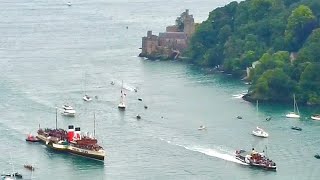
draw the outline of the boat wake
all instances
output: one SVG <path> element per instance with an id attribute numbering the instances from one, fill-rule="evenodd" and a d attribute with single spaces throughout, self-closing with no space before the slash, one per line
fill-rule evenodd
<path id="1" fill-rule="evenodd" d="M 167 141 L 161 138 L 159 139 L 165 141 L 168 143 L 174 145 L 179 146 L 191 151 L 197 152 L 210 156 L 222 159 L 228 161 L 244 165 L 248 165 L 236 159 L 232 153 L 228 152 L 227 151 L 220 148 L 213 149 L 211 148 L 207 148 L 199 146 L 187 146 L 179 144 L 174 143 L 170 141 Z"/>
<path id="2" fill-rule="evenodd" d="M 233 96 L 233 98 L 237 99 L 241 99 L 246 93 L 242 93 L 240 94 L 231 95 Z"/>

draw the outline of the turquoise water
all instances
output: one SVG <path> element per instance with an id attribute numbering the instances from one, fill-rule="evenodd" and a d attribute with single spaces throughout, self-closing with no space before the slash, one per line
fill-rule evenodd
<path id="1" fill-rule="evenodd" d="M 150 28 L 156 33 L 164 31 L 166 25 L 172 24 L 177 16 L 188 7 L 198 23 L 204 20 L 211 10 L 228 2 L 203 0 L 197 1 L 166 1 L 137 0 L 128 2 L 124 0 L 105 1 L 99 0 L 73 2 L 71 7 L 66 5 L 67 1 L 43 1 L 1 1 L 0 12 L 0 58 L 0 109 L 2 113 L 0 124 L 0 167 L 3 172 L 12 172 L 12 163 L 15 170 L 30 178 L 31 174 L 23 168 L 23 164 L 33 164 L 36 168 L 33 175 L 33 179 L 64 179 L 68 180 L 107 179 L 294 179 L 319 179 L 319 161 L 312 156 L 320 151 L 319 142 L 320 122 L 311 121 L 308 117 L 318 109 L 299 107 L 303 116 L 302 120 L 287 119 L 283 116 L 292 109 L 291 105 L 260 104 L 258 113 L 255 105 L 232 96 L 244 92 L 248 87 L 238 80 L 219 74 L 210 74 L 198 67 L 173 61 L 165 62 L 145 60 L 137 57 L 142 38 Z M 58 115 L 58 127 L 65 128 L 70 124 L 81 127 L 83 131 L 93 132 L 93 113 L 96 113 L 96 133 L 99 141 L 107 153 L 107 158 L 103 163 L 78 157 L 52 152 L 42 145 L 26 143 L 24 139 L 29 132 L 36 133 L 37 127 L 55 127 L 55 107 L 60 107 L 66 103 L 72 105 L 77 111 L 76 118 L 69 118 Z M 278 165 L 278 172 L 269 172 L 250 168 L 237 162 L 233 157 L 234 150 L 240 148 L 261 150 L 268 146 L 267 153 Z M 127 111 L 121 112 L 117 108 L 120 98 L 121 80 L 126 88 Z M 259 139 L 249 134 L 257 126 L 261 126 L 270 133 L 269 139 Z M 90 95 L 99 97 L 88 103 L 82 101 L 84 89 Z M 293 125 L 303 127 L 303 132 L 293 131 L 289 128 Z M 204 123 L 208 131 L 198 131 L 197 128 Z M 135 117 L 138 113 L 143 118 L 138 122 Z M 273 116 L 271 121 L 263 120 L 268 116 Z M 242 121 L 235 118 L 239 115 L 243 116 Z M 111 80 L 115 82 L 114 86 L 110 85 Z M 144 109 L 144 104 L 150 108 Z M 137 86 L 138 92 L 133 91 Z M 136 99 L 143 98 L 142 102 Z"/>

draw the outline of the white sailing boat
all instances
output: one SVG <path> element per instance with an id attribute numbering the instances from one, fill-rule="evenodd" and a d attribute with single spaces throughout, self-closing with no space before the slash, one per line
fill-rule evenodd
<path id="1" fill-rule="evenodd" d="M 266 131 L 261 128 L 257 126 L 255 130 L 252 131 L 252 135 L 259 137 L 267 138 L 269 135 Z M 257 118 L 258 116 L 258 101 L 257 99 L 256 105 L 257 113 Z"/>
<path id="2" fill-rule="evenodd" d="M 83 96 L 83 100 L 87 102 L 91 101 L 92 99 L 88 94 L 87 96 L 86 89 L 86 77 L 85 75 L 84 86 L 84 94 L 86 95 Z"/>
<path id="3" fill-rule="evenodd" d="M 126 106 L 125 103 L 124 98 L 126 95 L 123 91 L 123 80 L 122 82 L 121 93 L 121 97 L 120 102 L 118 106 L 119 109 L 124 110 L 125 110 Z"/>
<path id="4" fill-rule="evenodd" d="M 287 118 L 300 118 L 300 115 L 297 103 L 296 104 L 295 93 L 293 96 L 294 101 L 293 105 L 294 109 L 293 107 L 293 112 L 291 112 L 287 114 L 286 115 Z"/>

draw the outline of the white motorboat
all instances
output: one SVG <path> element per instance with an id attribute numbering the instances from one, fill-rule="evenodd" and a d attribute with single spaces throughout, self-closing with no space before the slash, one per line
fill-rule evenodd
<path id="1" fill-rule="evenodd" d="M 200 130 L 206 130 L 206 127 L 203 125 L 202 125 L 197 129 Z"/>
<path id="2" fill-rule="evenodd" d="M 287 114 L 286 115 L 287 118 L 300 118 L 300 115 L 298 107 L 296 102 L 295 95 L 293 95 L 294 103 L 293 102 L 294 107 L 293 111 L 294 109 L 294 111 Z"/>
<path id="3" fill-rule="evenodd" d="M 92 98 L 86 94 L 86 95 L 83 96 L 83 100 L 87 102 L 92 101 Z"/>
<path id="4" fill-rule="evenodd" d="M 267 138 L 269 135 L 267 132 L 262 129 L 258 127 L 256 127 L 256 129 L 252 131 L 252 135 L 256 136 L 261 137 Z"/>
<path id="5" fill-rule="evenodd" d="M 320 120 L 320 114 L 315 114 L 311 116 L 311 119 L 316 120 Z"/>
<path id="6" fill-rule="evenodd" d="M 68 2 L 67 5 L 70 6 L 73 4 L 70 2 Z"/>
<path id="7" fill-rule="evenodd" d="M 63 107 L 63 112 L 61 114 L 65 116 L 69 116 L 74 117 L 76 112 L 73 108 L 72 106 L 67 105 L 63 105 L 62 109 Z"/>
<path id="8" fill-rule="evenodd" d="M 126 106 L 124 101 L 124 97 L 127 95 L 123 92 L 123 80 L 122 82 L 121 93 L 121 97 L 120 102 L 118 106 L 119 109 L 124 110 L 125 110 Z"/>

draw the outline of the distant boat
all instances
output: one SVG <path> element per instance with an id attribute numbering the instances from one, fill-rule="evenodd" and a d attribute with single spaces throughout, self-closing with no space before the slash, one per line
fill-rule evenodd
<path id="1" fill-rule="evenodd" d="M 67 5 L 70 6 L 73 4 L 70 2 L 68 2 Z"/>
<path id="2" fill-rule="evenodd" d="M 296 126 L 292 126 L 291 129 L 295 130 L 302 131 L 302 128 Z"/>
<path id="3" fill-rule="evenodd" d="M 202 125 L 197 129 L 200 130 L 206 130 L 206 127 L 203 125 Z"/>
<path id="4" fill-rule="evenodd" d="M 2 174 L 1 176 L 3 180 L 11 180 L 22 179 L 22 175 L 20 173 L 16 172 L 15 173 L 9 174 Z"/>
<path id="5" fill-rule="evenodd" d="M 33 134 L 29 134 L 26 139 L 26 141 L 31 142 L 39 142 L 40 141 L 37 137 L 32 135 Z"/>
<path id="6" fill-rule="evenodd" d="M 83 100 L 87 102 L 92 101 L 92 98 L 87 94 L 86 89 L 86 79 L 87 79 L 85 74 L 84 81 L 84 94 L 86 95 L 83 96 Z"/>
<path id="7" fill-rule="evenodd" d="M 315 158 L 320 159 L 320 155 L 318 154 L 314 155 Z"/>
<path id="8" fill-rule="evenodd" d="M 119 109 L 124 110 L 125 110 L 126 106 L 124 100 L 125 95 L 126 95 L 123 91 L 123 80 L 122 82 L 121 93 L 121 97 L 120 102 L 118 106 Z"/>
<path id="9" fill-rule="evenodd" d="M 92 101 L 92 98 L 86 94 L 83 96 L 83 100 L 87 102 Z"/>
<path id="10" fill-rule="evenodd" d="M 252 131 L 252 135 L 260 137 L 267 138 L 269 135 L 267 132 L 262 129 L 258 127 L 256 127 L 256 129 Z"/>
<path id="11" fill-rule="evenodd" d="M 24 168 L 29 169 L 27 170 L 33 171 L 36 169 L 31 165 L 26 164 L 25 166 L 24 164 Z"/>
<path id="12" fill-rule="evenodd" d="M 257 126 L 255 130 L 252 131 L 252 135 L 259 137 L 267 138 L 269 135 L 266 131 L 261 128 Z M 257 100 L 256 104 L 257 118 L 258 116 L 258 110 L 259 112 L 258 105 L 258 100 Z"/>
<path id="13" fill-rule="evenodd" d="M 320 120 L 320 114 L 315 114 L 311 116 L 311 119 L 316 120 Z"/>
<path id="14" fill-rule="evenodd" d="M 300 118 L 300 115 L 297 103 L 296 102 L 295 95 L 293 95 L 293 97 L 294 101 L 293 106 L 294 104 L 293 109 L 294 107 L 293 112 L 291 112 L 287 114 L 286 115 L 287 118 Z"/>
<path id="15" fill-rule="evenodd" d="M 73 108 L 72 106 L 68 105 L 63 105 L 62 108 L 63 108 L 63 112 L 61 114 L 65 116 L 67 116 L 74 117 L 76 112 Z"/>

